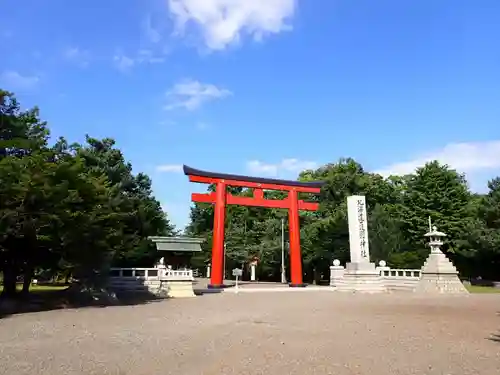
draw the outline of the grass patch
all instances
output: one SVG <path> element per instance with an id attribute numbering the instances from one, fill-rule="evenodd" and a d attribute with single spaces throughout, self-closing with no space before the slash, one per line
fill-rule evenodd
<path id="1" fill-rule="evenodd" d="M 31 285 L 30 288 L 30 293 L 40 293 L 54 291 L 61 291 L 66 289 L 69 287 L 66 285 L 59 285 L 55 284 L 57 285 Z M 22 286 L 21 284 L 17 284 L 17 290 L 20 291 L 22 290 Z M 3 290 L 3 285 L 0 285 L 0 294 Z"/>
<path id="2" fill-rule="evenodd" d="M 0 318 L 15 314 L 33 312 L 37 312 L 70 308 L 91 307 L 101 307 L 121 305 L 136 305 L 148 303 L 163 299 L 150 293 L 128 293 L 116 294 L 105 289 L 87 289 L 77 284 L 73 284 L 69 286 L 58 284 L 47 284 L 43 285 L 31 285 L 30 292 L 28 295 L 17 294 L 15 298 L 2 300 L 0 298 Z M 22 285 L 17 285 L 18 290 L 22 290 Z"/>
<path id="3" fill-rule="evenodd" d="M 465 287 L 471 293 L 500 293 L 500 288 L 491 287 L 487 286 L 471 285 Z"/>

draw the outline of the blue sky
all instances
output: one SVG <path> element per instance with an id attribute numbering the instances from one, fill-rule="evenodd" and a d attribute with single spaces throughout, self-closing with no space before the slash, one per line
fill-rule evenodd
<path id="1" fill-rule="evenodd" d="M 72 141 L 82 141 L 85 135 L 114 138 L 136 171 L 147 172 L 153 179 L 155 193 L 176 225 L 183 227 L 188 220 L 191 191 L 204 191 L 205 186 L 190 184 L 180 170 L 182 163 L 201 169 L 231 173 L 295 178 L 300 170 L 335 161 L 341 157 L 353 157 L 369 170 L 389 174 L 407 173 L 430 159 L 438 159 L 466 173 L 474 190 L 485 191 L 487 179 L 500 174 L 500 1 L 496 0 L 159 0 L 22 0 L 4 0 L 0 17 L 0 86 L 15 92 L 24 106 L 40 105 L 42 117 L 49 122 L 54 136 L 63 135 Z"/>

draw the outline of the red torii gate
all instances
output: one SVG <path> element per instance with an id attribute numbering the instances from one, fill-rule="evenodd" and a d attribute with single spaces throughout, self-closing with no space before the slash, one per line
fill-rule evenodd
<path id="1" fill-rule="evenodd" d="M 298 199 L 298 193 L 309 193 L 318 194 L 323 183 L 319 181 L 313 182 L 304 182 L 262 178 L 209 172 L 196 169 L 183 165 L 184 175 L 190 176 L 188 181 L 216 185 L 216 191 L 204 194 L 192 193 L 192 201 L 215 204 L 214 213 L 214 220 L 211 273 L 211 282 L 208 288 L 223 288 L 224 241 L 225 231 L 225 208 L 226 204 L 288 209 L 289 220 L 290 246 L 291 287 L 304 287 L 302 276 L 302 262 L 300 244 L 299 210 L 314 211 L 318 210 L 318 203 L 306 202 Z M 234 196 L 227 192 L 226 186 L 253 188 L 253 197 Z M 283 200 L 264 199 L 264 190 L 275 190 L 288 192 L 288 196 Z"/>

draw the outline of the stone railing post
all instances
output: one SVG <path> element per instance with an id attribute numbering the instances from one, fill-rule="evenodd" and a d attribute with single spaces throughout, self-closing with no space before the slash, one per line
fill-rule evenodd
<path id="1" fill-rule="evenodd" d="M 376 269 L 382 277 L 383 275 L 384 277 L 384 271 L 388 271 L 390 270 L 390 266 L 389 268 L 384 260 L 380 260 L 379 263 L 378 267 L 376 267 Z"/>
<path id="2" fill-rule="evenodd" d="M 336 286 L 341 282 L 344 277 L 345 268 L 344 267 L 340 265 L 340 261 L 337 259 L 335 259 L 330 267 L 330 286 Z"/>
<path id="3" fill-rule="evenodd" d="M 155 267 L 158 269 L 158 277 L 161 279 L 165 277 L 167 268 L 165 264 L 159 264 Z"/>

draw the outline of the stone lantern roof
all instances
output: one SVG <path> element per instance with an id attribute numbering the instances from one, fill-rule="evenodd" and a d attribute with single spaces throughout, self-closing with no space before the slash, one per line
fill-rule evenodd
<path id="1" fill-rule="evenodd" d="M 448 235 L 442 232 L 438 231 L 436 226 L 433 226 L 432 229 L 433 230 L 429 232 L 424 235 L 426 237 L 435 237 L 439 238 L 441 237 L 445 237 Z"/>

